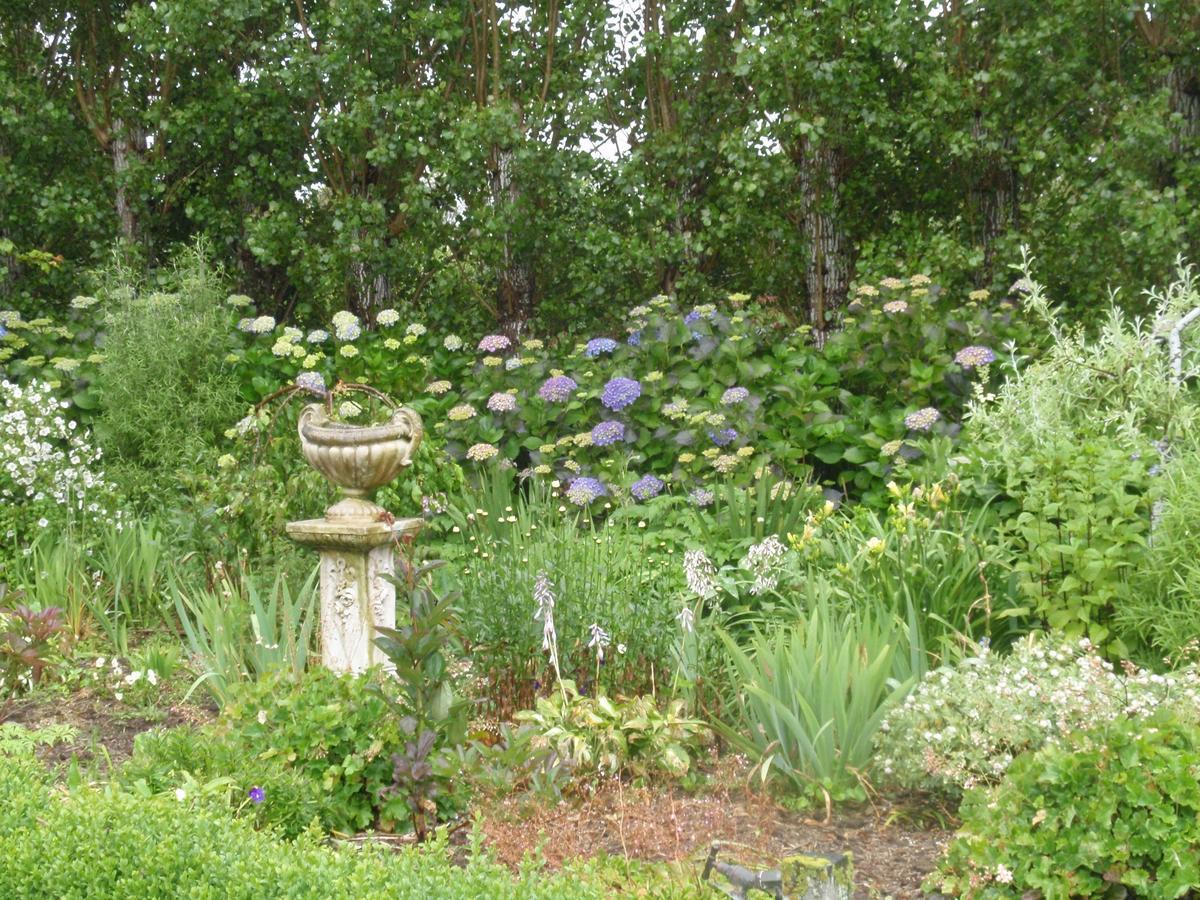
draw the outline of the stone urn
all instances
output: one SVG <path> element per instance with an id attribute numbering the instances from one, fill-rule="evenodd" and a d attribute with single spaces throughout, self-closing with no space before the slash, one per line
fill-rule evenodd
<path id="1" fill-rule="evenodd" d="M 298 428 L 302 452 L 308 462 L 341 490 L 343 497 L 326 511 L 325 518 L 331 521 L 375 519 L 384 511 L 368 499 L 374 490 L 392 481 L 402 469 L 410 465 L 423 435 L 421 418 L 410 409 L 399 407 L 385 423 L 365 426 L 349 424 L 332 419 L 321 404 L 309 404 L 300 414 Z"/>
<path id="2" fill-rule="evenodd" d="M 377 627 L 395 627 L 395 587 L 390 578 L 395 573 L 395 546 L 402 541 L 411 541 L 422 524 L 422 519 L 397 519 L 369 499 L 374 490 L 394 480 L 412 461 L 423 434 L 421 419 L 414 411 L 399 407 L 385 423 L 366 426 L 337 422 L 317 403 L 303 409 L 297 426 L 304 458 L 340 490 L 341 498 L 327 509 L 323 518 L 292 522 L 287 525 L 288 536 L 320 553 L 321 637 L 322 663 L 332 671 L 359 673 L 374 665 L 388 663 L 373 642 Z"/>

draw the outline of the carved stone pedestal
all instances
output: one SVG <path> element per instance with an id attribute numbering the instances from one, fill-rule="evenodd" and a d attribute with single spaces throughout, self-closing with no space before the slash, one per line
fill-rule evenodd
<path id="1" fill-rule="evenodd" d="M 396 520 L 393 525 L 382 521 L 336 521 L 325 518 L 288 523 L 286 532 L 297 542 L 317 550 L 320 555 L 320 629 L 323 666 L 338 673 L 361 673 L 371 666 L 387 663 L 374 643 L 375 627 L 395 628 L 395 587 L 388 579 L 395 571 L 394 543 L 398 537 L 414 536 L 423 523 L 421 519 Z"/>

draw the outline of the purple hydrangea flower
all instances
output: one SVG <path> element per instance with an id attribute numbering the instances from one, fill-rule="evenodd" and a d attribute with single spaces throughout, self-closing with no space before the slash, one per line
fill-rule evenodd
<path id="1" fill-rule="evenodd" d="M 624 377 L 618 377 L 611 380 L 606 384 L 601 396 L 601 400 L 605 407 L 616 412 L 629 406 L 641 396 L 641 384 L 636 380 Z"/>
<path id="2" fill-rule="evenodd" d="M 493 412 L 511 412 L 517 409 L 517 402 L 515 397 L 511 394 L 504 392 L 496 392 L 491 395 L 486 404 L 488 409 Z"/>
<path id="3" fill-rule="evenodd" d="M 749 391 L 743 387 L 731 387 L 722 394 L 721 403 L 726 406 L 737 405 L 747 400 L 749 396 Z"/>
<path id="4" fill-rule="evenodd" d="M 504 335 L 488 335 L 481 339 L 478 345 L 478 350 L 490 353 L 497 353 L 508 349 L 511 345 L 510 339 Z"/>
<path id="5" fill-rule="evenodd" d="M 721 447 L 727 446 L 738 438 L 738 432 L 732 428 L 727 428 L 714 431 L 709 431 L 708 434 L 710 438 L 716 446 Z"/>
<path id="6" fill-rule="evenodd" d="M 584 476 L 572 480 L 566 493 L 568 499 L 577 506 L 585 506 L 595 499 L 606 494 L 606 490 L 603 484 L 596 478 Z"/>
<path id="7" fill-rule="evenodd" d="M 327 392 L 326 384 L 323 377 L 319 372 L 309 371 L 301 372 L 294 381 L 297 386 L 318 396 L 325 396 Z"/>
<path id="8" fill-rule="evenodd" d="M 695 488 L 689 494 L 689 498 L 694 505 L 698 507 L 705 507 L 711 505 L 715 499 L 714 491 L 702 488 Z"/>
<path id="9" fill-rule="evenodd" d="M 248 792 L 249 799 L 256 804 L 261 804 L 265 799 L 265 792 L 263 788 L 258 786 L 253 786 Z"/>
<path id="10" fill-rule="evenodd" d="M 618 421 L 607 420 L 599 423 L 591 430 L 592 443 L 597 446 L 608 446 L 624 438 L 624 425 Z"/>
<path id="11" fill-rule="evenodd" d="M 663 481 L 651 473 L 642 477 L 631 486 L 630 492 L 637 500 L 647 500 L 658 496 L 662 491 L 665 485 Z"/>
<path id="12" fill-rule="evenodd" d="M 628 345 L 635 347 L 640 346 L 642 334 L 640 329 L 630 333 L 627 339 Z"/>
<path id="13" fill-rule="evenodd" d="M 685 325 L 691 326 L 694 325 L 700 321 L 702 317 L 701 313 L 698 310 L 694 309 L 685 315 L 683 320 Z"/>
<path id="14" fill-rule="evenodd" d="M 606 353 L 612 353 L 618 346 L 616 341 L 610 338 L 595 338 L 587 342 L 585 349 L 585 355 L 589 358 L 594 358 Z"/>
<path id="15" fill-rule="evenodd" d="M 941 416 L 940 412 L 936 409 L 932 407 L 927 407 L 905 416 L 904 423 L 908 429 L 916 431 L 929 431 L 936 422 L 940 420 Z"/>
<path id="16" fill-rule="evenodd" d="M 979 345 L 972 345 L 962 349 L 954 356 L 954 361 L 964 369 L 972 368 L 989 364 L 995 361 L 996 357 L 994 352 L 990 348 Z"/>
<path id="17" fill-rule="evenodd" d="M 561 375 L 548 378 L 539 389 L 538 394 L 542 399 L 548 402 L 565 402 L 578 387 L 577 382 L 569 376 Z"/>

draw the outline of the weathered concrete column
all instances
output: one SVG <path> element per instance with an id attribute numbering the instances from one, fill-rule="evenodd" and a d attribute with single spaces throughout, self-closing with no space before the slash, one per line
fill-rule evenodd
<path id="1" fill-rule="evenodd" d="M 395 627 L 395 587 L 388 579 L 395 571 L 395 542 L 413 538 L 422 524 L 422 519 L 396 519 L 368 499 L 370 492 L 393 479 L 411 461 L 422 435 L 421 420 L 414 411 L 399 408 L 388 422 L 375 426 L 357 426 L 332 420 L 322 406 L 313 403 L 302 412 L 298 428 L 305 458 L 342 490 L 343 498 L 328 509 L 323 518 L 288 523 L 287 534 L 298 542 L 320 553 L 320 629 L 323 665 L 334 671 L 359 673 L 386 660 L 374 643 L 376 627 Z"/>

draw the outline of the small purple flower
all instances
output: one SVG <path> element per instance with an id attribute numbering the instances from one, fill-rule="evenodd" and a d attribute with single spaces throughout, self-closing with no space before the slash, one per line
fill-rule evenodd
<path id="1" fill-rule="evenodd" d="M 989 364 L 995 361 L 996 357 L 994 352 L 990 348 L 979 345 L 972 345 L 962 349 L 954 356 L 954 361 L 964 369 L 968 369 Z"/>
<path id="2" fill-rule="evenodd" d="M 708 434 L 710 438 L 716 446 L 721 447 L 727 446 L 738 438 L 738 432 L 732 428 L 727 428 L 714 431 L 709 431 Z"/>
<path id="3" fill-rule="evenodd" d="M 489 335 L 482 338 L 478 345 L 478 350 L 490 353 L 497 353 L 508 349 L 511 345 L 510 339 L 504 335 Z"/>
<path id="4" fill-rule="evenodd" d="M 627 339 L 627 343 L 629 346 L 638 347 L 641 343 L 642 333 L 640 329 L 630 333 Z"/>
<path id="5" fill-rule="evenodd" d="M 689 494 L 689 498 L 694 505 L 698 507 L 705 507 L 711 505 L 715 499 L 714 491 L 702 488 L 695 488 Z"/>
<path id="6" fill-rule="evenodd" d="M 488 409 L 493 412 L 511 412 L 517 410 L 517 405 L 516 398 L 511 394 L 504 392 L 496 392 L 491 395 L 486 404 Z"/>
<path id="7" fill-rule="evenodd" d="M 685 315 L 683 320 L 685 325 L 691 326 L 696 324 L 701 320 L 702 316 L 700 312 L 696 309 L 694 309 Z"/>
<path id="8" fill-rule="evenodd" d="M 618 377 L 609 381 L 605 386 L 601 396 L 601 400 L 604 406 L 613 411 L 621 410 L 629 406 L 641 396 L 641 384 L 636 380 L 624 377 Z"/>
<path id="9" fill-rule="evenodd" d="M 647 500 L 658 496 L 662 491 L 665 485 L 663 481 L 652 474 L 647 474 L 633 484 L 630 489 L 632 496 L 639 500 Z"/>
<path id="10" fill-rule="evenodd" d="M 606 420 L 599 423 L 591 430 L 592 443 L 597 446 L 608 446 L 624 438 L 624 425 L 618 421 Z"/>
<path id="11" fill-rule="evenodd" d="M 610 338 L 595 338 L 587 342 L 585 349 L 585 355 L 589 358 L 595 358 L 605 353 L 612 353 L 618 346 L 616 341 Z"/>
<path id="12" fill-rule="evenodd" d="M 595 499 L 606 494 L 606 490 L 603 484 L 596 478 L 584 476 L 572 480 L 566 493 L 567 498 L 574 504 L 578 506 L 586 506 Z"/>
<path id="13" fill-rule="evenodd" d="M 578 387 L 577 382 L 569 376 L 559 375 L 547 379 L 539 389 L 538 394 L 542 399 L 548 402 L 566 402 Z"/>
<path id="14" fill-rule="evenodd" d="M 254 786 L 248 791 L 248 796 L 251 801 L 256 804 L 261 804 L 265 799 L 265 792 L 263 788 L 258 786 Z"/>
<path id="15" fill-rule="evenodd" d="M 309 392 L 322 397 L 326 395 L 327 391 L 326 385 L 323 376 L 318 372 L 310 371 L 306 371 L 299 374 L 295 380 L 295 384 L 299 387 Z"/>
<path id="16" fill-rule="evenodd" d="M 749 397 L 749 391 L 743 387 L 731 387 L 722 394 L 721 401 L 722 405 L 730 406 L 740 404 L 746 401 Z"/>
<path id="17" fill-rule="evenodd" d="M 8 332 L 6 327 L 2 324 L 0 324 L 0 339 L 6 336 Z"/>
<path id="18" fill-rule="evenodd" d="M 929 431 L 936 422 L 940 420 L 941 416 L 940 412 L 936 409 L 932 407 L 926 407 L 906 416 L 904 420 L 904 424 L 908 429 L 916 431 Z"/>

